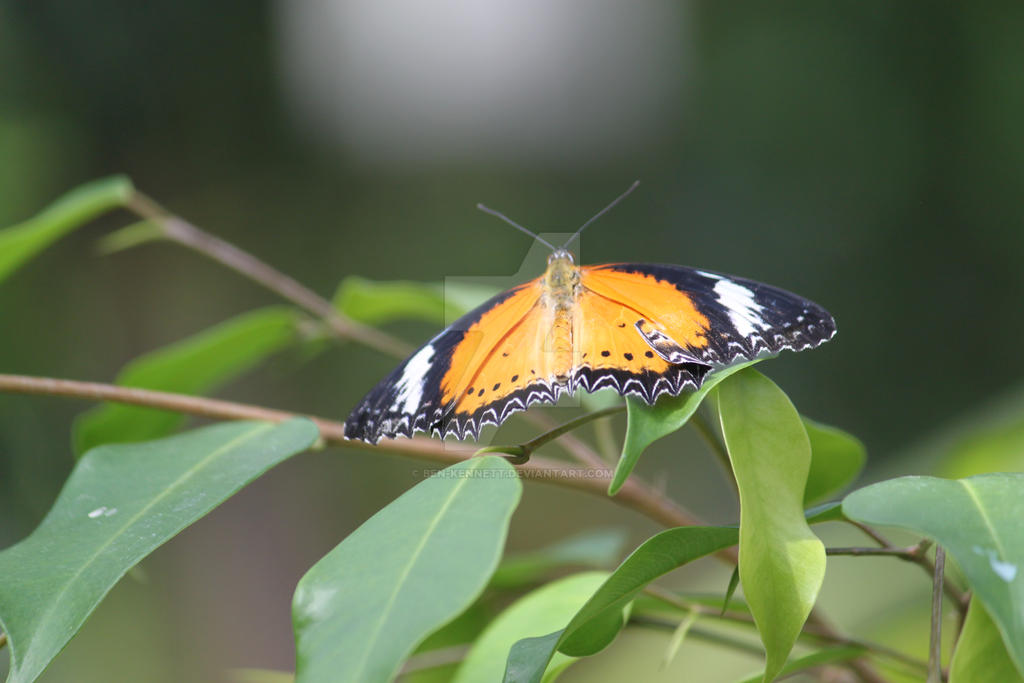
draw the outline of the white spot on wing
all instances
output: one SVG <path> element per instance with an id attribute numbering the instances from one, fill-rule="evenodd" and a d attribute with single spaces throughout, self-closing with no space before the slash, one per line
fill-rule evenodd
<path id="1" fill-rule="evenodd" d="M 396 387 L 395 407 L 397 411 L 406 414 L 414 414 L 422 403 L 423 386 L 426 375 L 431 366 L 431 361 L 434 355 L 434 349 L 432 344 L 428 344 L 410 358 Z"/>
<path id="2" fill-rule="evenodd" d="M 712 279 L 716 280 L 714 291 L 719 302 L 727 311 L 730 321 L 741 336 L 748 337 L 766 327 L 761 312 L 765 309 L 756 302 L 755 295 L 750 289 L 723 277 L 712 273 L 702 272 L 700 274 Z"/>
<path id="3" fill-rule="evenodd" d="M 117 513 L 117 508 L 109 508 L 102 506 L 89 512 L 87 516 L 91 519 L 95 519 L 101 517 L 108 517 L 113 515 Z"/>

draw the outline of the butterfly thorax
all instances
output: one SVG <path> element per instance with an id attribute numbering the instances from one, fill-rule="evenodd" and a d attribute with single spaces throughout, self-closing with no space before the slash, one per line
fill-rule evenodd
<path id="1" fill-rule="evenodd" d="M 579 293 L 580 271 L 569 251 L 559 249 L 552 253 L 548 260 L 548 266 L 541 284 L 543 289 L 541 300 L 548 323 L 541 347 L 546 365 L 547 375 L 555 382 L 563 385 L 570 381 L 572 369 L 575 365 L 574 352 L 574 330 L 577 326 L 574 319 L 577 312 L 577 300 Z"/>

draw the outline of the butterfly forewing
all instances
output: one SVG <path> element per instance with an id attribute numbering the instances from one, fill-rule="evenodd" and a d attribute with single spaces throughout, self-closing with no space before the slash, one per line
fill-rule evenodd
<path id="1" fill-rule="evenodd" d="M 691 352 L 695 360 L 719 367 L 786 350 L 798 351 L 816 346 L 832 337 L 836 330 L 833 318 L 825 309 L 802 297 L 763 283 L 724 274 L 671 265 L 625 263 L 582 268 L 584 285 L 602 293 L 611 288 L 630 306 L 645 314 L 661 331 Z"/>

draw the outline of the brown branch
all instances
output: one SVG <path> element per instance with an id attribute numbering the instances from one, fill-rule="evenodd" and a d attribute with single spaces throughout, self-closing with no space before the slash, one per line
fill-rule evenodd
<path id="1" fill-rule="evenodd" d="M 945 563 L 945 551 L 940 545 L 936 547 L 933 582 L 928 673 L 927 679 L 928 683 L 942 683 L 944 678 L 941 659 L 942 639 L 942 603 Z"/>
<path id="2" fill-rule="evenodd" d="M 381 331 L 357 322 L 343 315 L 327 300 L 289 276 L 279 271 L 256 257 L 172 214 L 148 197 L 136 191 L 126 207 L 157 226 L 165 238 L 192 249 L 254 281 L 323 320 L 334 334 L 340 338 L 353 340 L 400 358 L 407 356 L 413 349 L 406 343 Z"/>
<path id="3" fill-rule="evenodd" d="M 583 465 L 597 469 L 610 467 L 608 463 L 583 441 L 571 433 L 564 433 L 555 442 L 568 454 Z M 543 429 L 550 430 L 556 428 L 556 422 L 544 414 L 527 412 L 522 417 L 530 423 Z"/>
<path id="4" fill-rule="evenodd" d="M 346 440 L 342 423 L 323 418 L 228 401 L 106 384 L 40 377 L 0 374 L 0 391 L 10 393 L 49 395 L 100 401 L 112 401 L 222 420 L 261 420 L 278 422 L 297 417 L 306 417 L 316 424 L 324 441 L 338 445 L 367 450 L 383 450 L 445 465 L 457 463 L 472 457 L 476 449 L 469 446 L 424 438 L 385 440 L 376 446 L 360 441 Z M 517 468 L 523 478 L 580 490 L 605 498 L 611 475 L 605 469 L 566 466 L 563 462 L 542 458 L 534 458 Z M 672 502 L 638 481 L 628 481 L 621 491 L 611 500 L 668 527 L 699 525 L 703 523 Z M 732 561 L 733 551 L 724 555 Z"/>
<path id="5" fill-rule="evenodd" d="M 866 535 L 868 536 L 882 547 L 892 547 L 892 544 L 883 536 L 873 528 L 863 523 L 847 519 L 846 521 L 860 530 Z"/>
<path id="6" fill-rule="evenodd" d="M 914 554 L 916 546 L 903 548 L 891 547 L 878 548 L 880 547 L 832 547 L 826 548 L 826 554 L 830 556 L 892 556 L 909 561 L 913 562 L 917 561 Z"/>
<path id="7" fill-rule="evenodd" d="M 891 545 L 871 529 L 872 537 L 877 537 L 887 544 L 883 547 L 856 547 L 826 548 L 826 554 L 832 556 L 889 556 L 916 564 L 933 577 L 936 570 L 935 563 L 926 555 L 933 542 L 926 539 L 921 541 L 913 546 L 905 547 L 896 547 Z M 948 581 L 942 582 L 944 594 L 953 602 L 962 618 L 966 612 L 969 601 L 969 595 Z M 867 532 L 871 528 L 858 524 L 856 525 Z"/>

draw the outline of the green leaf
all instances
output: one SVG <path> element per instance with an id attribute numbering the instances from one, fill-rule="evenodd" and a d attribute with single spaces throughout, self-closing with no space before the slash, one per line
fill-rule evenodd
<path id="1" fill-rule="evenodd" d="M 448 281 L 443 285 L 410 281 L 375 281 L 357 276 L 349 276 L 342 281 L 333 298 L 334 306 L 348 317 L 365 324 L 378 325 L 398 320 L 421 320 L 439 325 L 450 322 L 481 304 L 498 292 L 493 287 L 458 281 Z"/>
<path id="2" fill-rule="evenodd" d="M 34 217 L 17 225 L 0 230 L 0 281 L 15 270 L 61 237 L 107 211 L 124 205 L 134 192 L 131 181 L 122 176 L 114 176 L 85 184 L 67 193 Z"/>
<path id="3" fill-rule="evenodd" d="M 673 633 L 662 659 L 661 666 L 663 670 L 668 668 L 677 655 L 679 650 L 691 628 L 697 621 L 699 614 L 697 610 L 691 609 L 681 621 Z"/>
<path id="4" fill-rule="evenodd" d="M 865 654 L 865 648 L 850 646 L 848 647 L 838 647 L 821 650 L 799 658 L 788 663 L 777 673 L 781 676 L 786 676 L 819 666 L 853 660 Z M 742 680 L 740 683 L 757 683 L 765 678 L 765 673 L 759 673 Z"/>
<path id="5" fill-rule="evenodd" d="M 950 666 L 949 683 L 1024 683 L 1024 677 L 1015 667 L 997 627 L 982 604 L 972 599 L 963 629 L 959 637 Z"/>
<path id="6" fill-rule="evenodd" d="M 628 420 L 623 450 L 609 486 L 609 495 L 615 495 L 625 482 L 637 463 L 642 452 L 655 441 L 676 431 L 686 424 L 696 411 L 707 394 L 722 381 L 733 374 L 760 361 L 754 360 L 725 368 L 707 376 L 698 390 L 681 394 L 675 397 L 664 396 L 652 406 L 639 399 L 628 396 L 626 400 Z"/>
<path id="7" fill-rule="evenodd" d="M 509 652 L 504 677 L 504 683 L 524 681 L 532 683 L 541 683 L 546 671 L 561 657 L 556 657 L 557 646 L 565 630 L 558 630 L 543 636 L 524 638 L 515 643 Z"/>
<path id="8" fill-rule="evenodd" d="M 196 395 L 207 393 L 251 369 L 271 355 L 297 341 L 299 314 L 292 309 L 281 307 L 269 307 L 244 314 L 171 345 L 144 355 L 127 364 L 117 378 L 117 385 Z M 73 443 L 78 454 L 103 443 L 141 441 L 168 435 L 184 422 L 184 416 L 168 411 L 118 404 L 106 404 L 89 410 L 77 417 L 73 429 Z"/>
<path id="9" fill-rule="evenodd" d="M 810 529 L 805 518 L 802 504 L 811 458 L 810 444 L 799 415 L 786 395 L 768 378 L 751 368 L 734 375 L 718 387 L 718 402 L 721 427 L 739 490 L 741 512 L 739 550 L 741 583 L 766 651 L 765 681 L 773 681 L 782 668 L 813 606 L 824 577 L 826 561 L 824 546 Z"/>
<path id="10" fill-rule="evenodd" d="M 315 425 L 307 420 L 294 420 L 281 424 L 242 422 L 220 424 L 145 444 L 103 446 L 90 451 L 79 461 L 50 512 L 31 536 L 0 553 L 0 627 L 9 635 L 11 652 L 9 683 L 26 683 L 35 679 L 71 638 L 110 589 L 136 563 L 269 468 L 310 446 L 319 435 Z"/>
<path id="11" fill-rule="evenodd" d="M 608 572 L 587 572 L 564 577 L 528 593 L 503 611 L 482 633 L 472 647 L 456 673 L 452 683 L 473 683 L 477 681 L 501 681 L 510 649 L 517 642 L 533 633 L 554 630 L 565 626 L 608 577 Z M 567 658 L 563 654 L 556 659 Z"/>
<path id="12" fill-rule="evenodd" d="M 497 565 L 504 544 L 510 518 L 520 498 L 522 488 L 516 472 L 502 457 L 490 456 L 469 459 L 448 468 L 423 481 L 378 512 L 311 568 L 299 582 L 292 605 L 297 651 L 297 682 L 389 681 L 418 643 L 468 607 L 479 596 Z"/>
<path id="13" fill-rule="evenodd" d="M 350 318 L 366 324 L 377 325 L 399 319 L 411 319 L 422 320 L 440 325 L 444 323 L 445 313 L 444 299 L 440 286 L 435 284 L 404 281 L 377 282 L 356 276 L 348 276 L 341 282 L 332 300 L 337 309 Z"/>
<path id="14" fill-rule="evenodd" d="M 498 588 L 515 588 L 535 583 L 554 569 L 569 566 L 592 568 L 604 568 L 612 566 L 621 556 L 627 535 L 625 530 L 612 528 L 587 531 L 534 551 L 515 554 L 505 558 L 492 578 L 491 585 Z"/>
<path id="15" fill-rule="evenodd" d="M 841 521 L 845 519 L 842 508 L 842 503 L 838 501 L 825 503 L 808 509 L 804 513 L 809 525 L 832 521 Z"/>
<path id="16" fill-rule="evenodd" d="M 854 481 L 863 469 L 866 459 L 866 449 L 860 441 L 851 435 L 837 428 L 818 423 L 803 417 L 803 422 L 811 445 L 812 459 L 804 496 L 804 506 L 819 502 L 837 493 Z"/>
<path id="17" fill-rule="evenodd" d="M 729 607 L 730 602 L 734 596 L 735 592 L 739 585 L 740 579 L 738 565 L 733 571 L 730 577 L 724 597 L 722 601 L 721 612 L 723 616 Z"/>
<path id="18" fill-rule="evenodd" d="M 539 683 L 556 649 L 570 655 L 577 656 L 593 654 L 609 644 L 616 634 L 607 628 L 647 584 L 662 575 L 692 561 L 736 544 L 739 530 L 729 527 L 679 527 L 662 532 L 647 540 L 626 559 L 583 606 L 561 631 L 542 636 L 519 641 L 510 652 L 505 677 L 506 683 Z"/>
<path id="19" fill-rule="evenodd" d="M 900 527 L 920 533 L 941 545 L 954 557 L 974 592 L 975 599 L 982 603 L 998 627 L 1018 670 L 1024 672 L 1024 528 L 1021 522 L 1024 517 L 1024 473 L 981 475 L 955 480 L 916 476 L 888 480 L 857 490 L 843 500 L 844 513 L 852 519 L 866 523 Z"/>
<path id="20" fill-rule="evenodd" d="M 155 241 L 167 239 L 166 233 L 159 222 L 147 219 L 133 223 L 107 234 L 100 239 L 97 245 L 97 250 L 100 254 L 109 255 Z"/>

